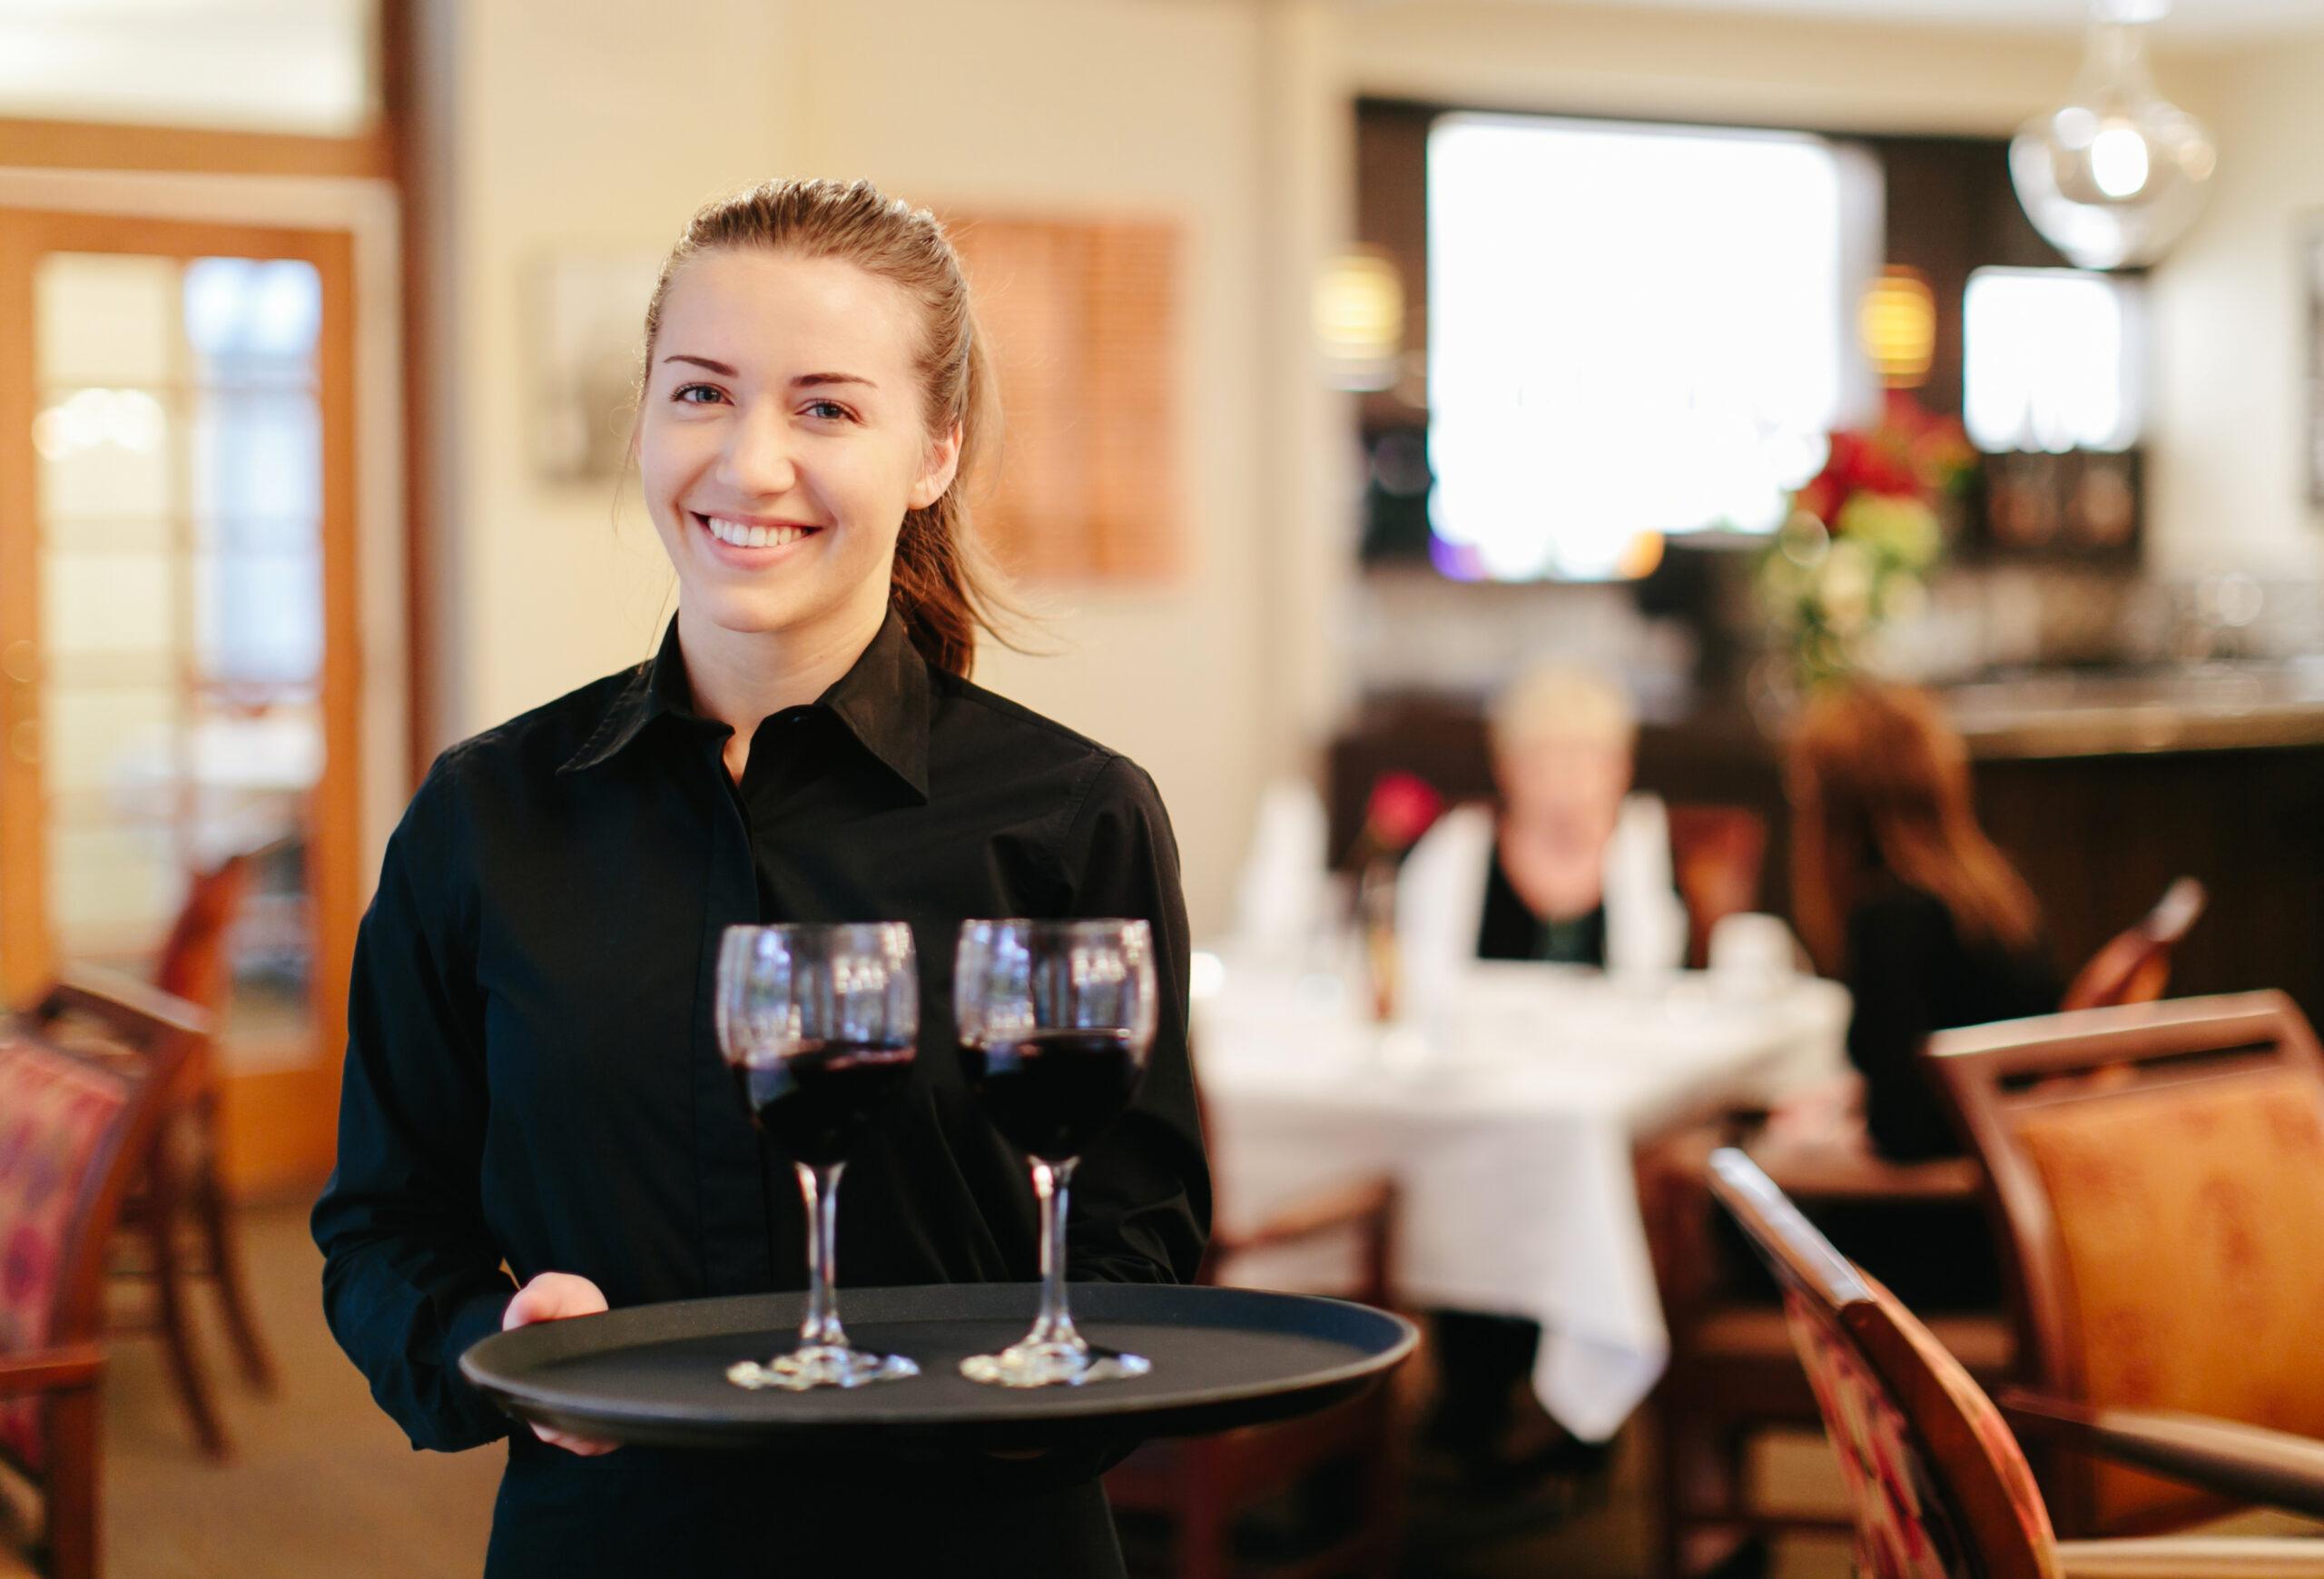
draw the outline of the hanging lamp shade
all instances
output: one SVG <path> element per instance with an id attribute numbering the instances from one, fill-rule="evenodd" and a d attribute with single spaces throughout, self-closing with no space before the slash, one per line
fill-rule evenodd
<path id="1" fill-rule="evenodd" d="M 2201 208 L 2217 158 L 2212 142 L 2200 121 L 2163 98 L 2153 84 L 2146 56 L 2146 25 L 2163 13 L 2162 0 L 2095 0 L 2085 61 L 2064 105 L 2027 121 L 2012 143 L 2010 159 L 2013 182 L 2024 210 L 2039 232 L 2077 267 L 2112 269 L 2153 262 L 2181 236 Z"/>

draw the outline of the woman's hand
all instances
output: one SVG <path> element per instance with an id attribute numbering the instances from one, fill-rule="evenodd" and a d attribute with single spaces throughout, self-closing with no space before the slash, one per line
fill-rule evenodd
<path id="1" fill-rule="evenodd" d="M 591 1280 L 575 1274 L 546 1272 L 535 1276 L 517 1292 L 504 1313 L 503 1331 L 541 1321 L 560 1319 L 606 1311 L 609 1306 L 604 1295 Z M 576 1436 L 534 1423 L 532 1429 L 542 1441 L 581 1456 L 592 1456 L 612 1452 L 619 1444 Z"/>

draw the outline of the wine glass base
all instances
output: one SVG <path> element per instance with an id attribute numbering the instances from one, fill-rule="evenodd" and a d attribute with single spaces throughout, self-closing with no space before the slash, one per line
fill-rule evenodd
<path id="1" fill-rule="evenodd" d="M 1146 1357 L 1083 1344 L 1019 1343 L 995 1355 L 972 1356 L 959 1362 L 961 1376 L 980 1384 L 1022 1388 L 1081 1385 L 1147 1376 L 1152 1366 Z"/>
<path id="2" fill-rule="evenodd" d="M 802 1392 L 827 1387 L 852 1388 L 877 1382 L 913 1377 L 920 1374 L 917 1364 L 906 1357 L 872 1354 L 849 1347 L 809 1347 L 763 1363 L 747 1359 L 730 1367 L 725 1375 L 731 1384 L 750 1390 L 771 1389 Z"/>

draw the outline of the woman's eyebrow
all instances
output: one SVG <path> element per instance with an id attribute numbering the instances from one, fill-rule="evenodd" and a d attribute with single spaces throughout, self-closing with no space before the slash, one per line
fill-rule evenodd
<path id="1" fill-rule="evenodd" d="M 861 376 L 842 372 L 826 371 L 800 375 L 791 380 L 793 387 L 803 388 L 842 384 L 852 384 L 874 390 L 878 387 L 873 381 Z M 664 358 L 665 362 L 688 362 L 726 377 L 737 376 L 737 370 L 730 365 L 710 359 L 684 353 L 676 353 Z"/>

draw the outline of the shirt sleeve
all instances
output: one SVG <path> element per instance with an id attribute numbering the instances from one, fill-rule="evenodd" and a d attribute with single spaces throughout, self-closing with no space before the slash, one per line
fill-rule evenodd
<path id="1" fill-rule="evenodd" d="M 472 872 L 449 801 L 449 775 L 440 760 L 389 843 L 375 898 L 359 926 L 352 965 L 336 1167 L 311 1216 L 312 1233 L 324 1256 L 323 1307 L 335 1338 L 369 1380 L 374 1397 L 419 1449 L 462 1450 L 507 1435 L 511 1422 L 459 1376 L 458 1359 L 468 1346 L 497 1330 L 514 1289 L 488 1230 L 479 1192 L 486 1109 L 482 997 L 475 978 L 475 905 L 466 895 Z"/>
<path id="2" fill-rule="evenodd" d="M 1848 1056 L 1864 1077 L 1866 1126 L 1879 1152 L 1899 1160 L 1948 1154 L 1959 1149 L 1936 1094 L 1920 1062 L 1920 1049 L 1936 1024 L 1935 977 L 1945 945 L 1946 919 L 1936 902 L 1917 897 L 1861 904 L 1849 918 L 1846 941 L 1848 981 L 1855 1003 L 1847 1036 Z"/>
<path id="3" fill-rule="evenodd" d="M 1211 1191 L 1187 1041 L 1190 944 L 1176 843 L 1158 794 L 1147 775 L 1126 758 L 1115 757 L 1101 770 L 1077 815 L 1067 846 L 1069 915 L 1146 919 L 1153 930 L 1160 997 L 1157 1031 L 1145 1077 L 1129 1109 L 1094 1144 L 1075 1172 L 1069 1199 L 1068 1276 L 1083 1281 L 1191 1282 L 1198 1268 L 1210 1228 Z"/>

